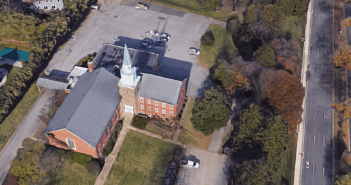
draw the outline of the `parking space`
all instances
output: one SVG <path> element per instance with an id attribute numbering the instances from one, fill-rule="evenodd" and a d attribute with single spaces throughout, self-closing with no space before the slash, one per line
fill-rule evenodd
<path id="1" fill-rule="evenodd" d="M 192 160 L 200 163 L 200 168 L 196 169 L 191 168 L 182 166 L 180 170 L 180 175 L 178 179 L 177 185 L 221 185 L 228 184 L 228 178 L 230 174 L 230 170 L 229 170 L 232 165 L 229 158 L 225 155 L 220 155 L 217 153 L 198 149 L 191 147 L 189 147 L 186 153 L 186 159 Z"/>
<path id="2" fill-rule="evenodd" d="M 74 35 L 75 40 L 71 40 L 59 51 L 54 56 L 48 67 L 49 70 L 56 69 L 65 70 L 69 71 L 74 67 L 75 63 L 85 56 L 99 50 L 104 43 L 123 45 L 125 43 L 131 48 L 140 49 L 141 40 L 146 37 L 151 38 L 155 41 L 158 37 L 145 33 L 150 30 L 156 30 L 160 33 L 164 32 L 169 33 L 172 37 L 167 43 L 165 48 L 156 47 L 152 49 L 141 49 L 159 54 L 160 71 L 188 77 L 188 86 L 187 95 L 193 97 L 203 94 L 204 80 L 207 89 L 208 83 L 208 70 L 203 68 L 198 64 L 197 57 L 188 54 L 188 48 L 193 47 L 200 48 L 200 41 L 201 37 L 211 23 L 211 19 L 205 17 L 173 10 L 168 8 L 151 5 L 149 10 L 139 10 L 134 7 L 137 1 L 122 1 L 123 6 L 112 2 L 109 9 L 102 11 L 93 11 L 81 27 Z"/>

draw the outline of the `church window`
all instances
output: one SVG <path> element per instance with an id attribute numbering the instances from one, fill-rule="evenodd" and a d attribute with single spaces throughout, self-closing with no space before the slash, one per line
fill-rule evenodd
<path id="1" fill-rule="evenodd" d="M 142 98 L 140 98 L 140 102 L 144 102 L 144 99 Z"/>
<path id="2" fill-rule="evenodd" d="M 155 112 L 158 112 L 158 108 L 155 108 Z"/>
<path id="3" fill-rule="evenodd" d="M 141 105 L 141 109 L 144 109 L 144 105 Z"/>
<path id="4" fill-rule="evenodd" d="M 166 111 L 164 110 L 162 110 L 162 114 L 166 114 Z"/>
<path id="5" fill-rule="evenodd" d="M 111 130 L 113 129 L 113 122 L 114 121 L 110 120 L 109 123 Z"/>
<path id="6" fill-rule="evenodd" d="M 76 150 L 76 148 L 74 140 L 70 138 L 66 138 L 66 140 L 68 147 L 74 150 Z"/>
<path id="7" fill-rule="evenodd" d="M 173 105 L 170 105 L 170 109 L 173 109 Z"/>
<path id="8" fill-rule="evenodd" d="M 148 104 L 151 104 L 151 100 L 149 98 L 148 100 Z"/>
<path id="9" fill-rule="evenodd" d="M 155 105 L 158 106 L 158 102 L 156 101 L 155 100 Z"/>
<path id="10" fill-rule="evenodd" d="M 115 121 L 119 120 L 118 119 L 117 109 L 115 112 Z"/>
<path id="11" fill-rule="evenodd" d="M 166 107 L 166 104 L 164 103 L 162 103 L 162 107 Z"/>
<path id="12" fill-rule="evenodd" d="M 105 131 L 106 137 L 107 139 L 109 136 L 109 132 L 107 127 Z"/>

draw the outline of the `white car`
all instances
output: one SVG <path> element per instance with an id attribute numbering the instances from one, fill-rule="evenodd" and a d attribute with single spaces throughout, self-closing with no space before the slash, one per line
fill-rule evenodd
<path id="1" fill-rule="evenodd" d="M 192 168 L 199 168 L 199 163 L 195 162 L 196 161 L 186 160 L 181 160 L 181 161 L 180 165 L 185 166 Z"/>
<path id="2" fill-rule="evenodd" d="M 148 10 L 149 7 L 145 4 L 141 3 L 139 3 L 135 5 L 135 8 L 140 9 Z"/>
<path id="3" fill-rule="evenodd" d="M 150 30 L 152 31 L 148 31 L 145 33 L 150 34 L 157 36 L 159 35 L 158 31 Z"/>
<path id="4" fill-rule="evenodd" d="M 196 48 L 190 48 L 188 52 L 189 52 L 189 54 L 199 55 L 200 54 L 200 50 Z"/>
<path id="5" fill-rule="evenodd" d="M 171 39 L 171 35 L 170 35 L 167 33 L 163 33 L 162 32 L 161 37 L 166 37 L 167 39 Z"/>

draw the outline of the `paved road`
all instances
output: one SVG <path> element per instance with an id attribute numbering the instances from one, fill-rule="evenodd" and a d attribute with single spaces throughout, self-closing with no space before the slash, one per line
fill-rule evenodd
<path id="1" fill-rule="evenodd" d="M 181 167 L 179 179 L 177 185 L 221 185 L 228 184 L 228 177 L 230 173 L 229 169 L 232 164 L 229 157 L 225 155 L 219 155 L 218 153 L 197 149 L 198 148 L 189 147 L 187 150 L 185 159 L 188 159 L 196 161 L 200 163 L 199 169 L 194 169 L 186 167 Z"/>
<path id="2" fill-rule="evenodd" d="M 332 54 L 332 29 L 333 21 L 332 0 L 315 0 L 313 6 L 313 13 L 311 33 L 311 44 L 308 70 L 310 75 L 307 85 L 306 111 L 305 124 L 304 147 L 304 157 L 302 169 L 302 174 L 301 185 L 328 185 L 333 184 L 333 145 L 332 141 L 333 135 L 333 128 L 332 109 L 330 106 L 333 100 L 333 66 L 327 59 L 328 55 Z M 309 168 L 306 168 L 306 160 L 310 163 Z"/>
<path id="3" fill-rule="evenodd" d="M 10 168 L 10 163 L 15 157 L 17 153 L 18 148 L 21 148 L 23 139 L 33 136 L 40 125 L 41 122 L 39 120 L 38 116 L 39 116 L 44 112 L 46 112 L 46 108 L 50 105 L 50 98 L 53 94 L 54 93 L 50 90 L 46 90 L 39 98 L 18 129 L 13 136 L 13 137 L 0 155 L 0 184 L 2 184 L 5 179 L 7 173 Z"/>

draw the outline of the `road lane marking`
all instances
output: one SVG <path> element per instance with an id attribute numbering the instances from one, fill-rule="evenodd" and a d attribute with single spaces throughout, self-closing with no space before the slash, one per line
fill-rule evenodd
<path id="1" fill-rule="evenodd" d="M 325 138 L 323 138 L 323 145 L 325 145 Z"/>
<path id="2" fill-rule="evenodd" d="M 315 144 L 316 137 L 315 135 L 314 138 L 314 142 Z"/>
<path id="3" fill-rule="evenodd" d="M 318 88 L 316 86 L 315 91 L 316 92 L 318 92 Z"/>
<path id="4" fill-rule="evenodd" d="M 323 177 L 325 175 L 324 170 L 324 166 L 323 169 Z"/>
<path id="5" fill-rule="evenodd" d="M 317 110 L 316 112 L 315 110 L 315 118 L 316 116 Z"/>
<path id="6" fill-rule="evenodd" d="M 313 171 L 314 174 L 314 164 L 312 169 Z"/>

